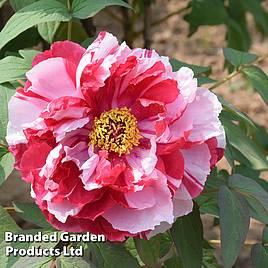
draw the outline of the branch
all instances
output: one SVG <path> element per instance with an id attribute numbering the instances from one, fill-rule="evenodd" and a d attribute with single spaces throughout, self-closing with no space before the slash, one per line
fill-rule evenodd
<path id="1" fill-rule="evenodd" d="M 150 20 L 151 22 L 151 0 L 146 0 L 144 3 L 144 27 L 143 34 L 144 44 L 144 48 L 149 49 L 150 49 L 151 43 L 150 27 L 151 25 Z"/>
<path id="2" fill-rule="evenodd" d="M 244 68 L 250 66 L 252 63 L 251 64 L 247 64 L 243 65 L 239 68 L 237 69 L 232 73 L 227 76 L 221 80 L 216 83 L 207 89 L 212 90 L 225 83 L 230 80 L 234 77 L 241 73 L 241 72 L 243 69 Z M 268 54 L 265 55 L 260 57 L 256 59 L 253 63 L 260 63 L 261 61 L 265 60 L 268 56 Z"/>

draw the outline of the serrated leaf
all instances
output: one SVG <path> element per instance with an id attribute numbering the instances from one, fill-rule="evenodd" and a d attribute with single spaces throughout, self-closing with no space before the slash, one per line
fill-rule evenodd
<path id="1" fill-rule="evenodd" d="M 15 92 L 12 87 L 7 84 L 2 84 L 4 85 L 0 85 L 0 108 L 1 106 L 0 113 L 0 140 L 5 141 L 7 125 L 8 121 L 8 103 L 11 97 Z"/>
<path id="2" fill-rule="evenodd" d="M 55 0 L 41 0 L 23 8 L 14 14 L 9 20 L 5 26 L 0 33 L 0 50 L 6 44 L 17 36 L 24 31 L 40 23 L 55 21 L 70 21 L 71 17 L 66 6 L 62 3 Z"/>
<path id="3" fill-rule="evenodd" d="M 27 50 L 29 51 L 24 50 L 20 50 L 19 52 L 22 57 L 10 56 L 4 58 L 4 59 L 0 60 L 0 84 L 3 83 L 17 80 L 18 79 L 23 79 L 25 78 L 25 74 L 31 67 L 33 57 L 39 53 L 38 51 L 32 50 Z"/>
<path id="4" fill-rule="evenodd" d="M 253 87 L 261 96 L 268 106 L 268 77 L 259 67 L 255 66 L 249 66 L 244 68 L 243 67 L 242 71 L 251 83 Z"/>
<path id="5" fill-rule="evenodd" d="M 125 2 L 121 0 L 97 0 L 99 1 L 91 0 L 74 0 L 72 4 L 72 16 L 81 19 L 85 19 L 93 16 L 106 7 L 114 5 L 122 6 L 127 8 L 131 8 L 131 6 Z"/>
<path id="6" fill-rule="evenodd" d="M 59 27 L 60 23 L 59 21 L 53 21 L 51 22 L 47 22 L 39 24 L 38 25 L 38 31 L 42 38 L 50 44 L 53 42 L 53 39 L 56 32 Z"/>
<path id="7" fill-rule="evenodd" d="M 45 228 L 51 228 L 51 226 L 46 220 L 44 216 L 39 208 L 36 204 L 32 203 L 25 203 L 13 202 L 13 204 L 17 213 L 19 216 L 20 217 L 26 221 L 32 222 L 38 226 Z"/>
<path id="8" fill-rule="evenodd" d="M 266 159 L 266 157 L 262 150 L 258 147 L 259 146 L 253 142 L 244 132 L 241 128 L 230 121 L 223 117 L 222 116 L 221 120 L 225 129 L 226 135 L 228 139 L 228 142 L 248 161 L 244 163 L 244 164 L 254 169 L 259 170 L 267 170 L 268 168 L 268 163 Z"/>
<path id="9" fill-rule="evenodd" d="M 253 268 L 261 268 L 268 267 L 268 255 L 265 250 L 263 246 L 260 244 L 256 244 L 252 246 L 251 253 L 251 259 Z"/>
<path id="10" fill-rule="evenodd" d="M 245 201 L 230 190 L 225 186 L 221 186 L 219 192 L 219 198 L 220 220 L 220 227 L 221 233 L 220 232 L 221 241 L 221 249 L 224 265 L 224 267 L 228 268 L 232 266 L 235 262 L 239 254 L 241 248 L 246 238 L 249 226 L 250 219 L 247 205 Z"/>
<path id="11" fill-rule="evenodd" d="M 6 180 L 13 170 L 14 168 L 14 163 L 15 161 L 13 155 L 9 152 L 0 158 L 0 185 Z"/>
<path id="12" fill-rule="evenodd" d="M 243 64 L 248 64 L 254 62 L 258 57 L 257 55 L 240 51 L 235 49 L 229 48 L 223 48 L 223 51 L 225 59 L 229 61 L 233 66 L 238 67 Z"/>
<path id="13" fill-rule="evenodd" d="M 185 216 L 178 218 L 170 230 L 172 238 L 174 242 L 182 264 L 186 268 L 192 268 L 201 267 L 202 261 L 202 254 L 203 232 L 203 228 L 201 220 L 199 211 L 196 204 L 193 210 L 190 214 Z"/>
<path id="14" fill-rule="evenodd" d="M 156 267 L 158 264 L 159 255 L 160 251 L 160 237 L 156 236 L 154 237 L 153 237 L 148 240 L 141 239 L 137 238 L 134 238 L 135 245 L 138 253 L 140 257 L 144 264 L 145 264 L 149 267 Z"/>

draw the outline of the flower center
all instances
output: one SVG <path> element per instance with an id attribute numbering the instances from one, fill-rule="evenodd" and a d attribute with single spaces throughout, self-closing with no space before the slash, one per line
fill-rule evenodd
<path id="1" fill-rule="evenodd" d="M 99 118 L 95 118 L 93 130 L 90 135 L 90 144 L 95 145 L 102 149 L 113 152 L 117 153 L 121 156 L 122 154 L 126 154 L 130 153 L 131 149 L 139 144 L 139 139 L 141 138 L 139 130 L 137 126 L 137 120 L 130 112 L 129 108 L 123 107 L 125 108 L 116 108 L 106 112 L 102 113 Z"/>

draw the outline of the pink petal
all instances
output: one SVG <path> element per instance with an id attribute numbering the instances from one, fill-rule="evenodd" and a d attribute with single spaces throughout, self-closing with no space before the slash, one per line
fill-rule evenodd
<path id="1" fill-rule="evenodd" d="M 42 96 L 51 100 L 64 96 L 78 96 L 73 81 L 69 75 L 66 68 L 66 61 L 62 58 L 52 58 L 45 60 L 34 66 L 31 70 L 26 73 L 27 78 L 32 84 L 30 90 Z"/>
<path id="2" fill-rule="evenodd" d="M 139 210 L 135 210 L 117 205 L 112 208 L 104 213 L 103 217 L 109 221 L 115 229 L 126 231 L 134 234 L 140 232 L 148 230 L 152 230 L 163 221 L 165 221 L 169 223 L 173 223 L 174 218 L 172 213 L 173 207 L 171 200 L 171 195 L 167 185 L 166 179 L 160 171 L 158 174 L 158 178 L 152 186 L 156 197 L 156 203 L 154 207 Z"/>

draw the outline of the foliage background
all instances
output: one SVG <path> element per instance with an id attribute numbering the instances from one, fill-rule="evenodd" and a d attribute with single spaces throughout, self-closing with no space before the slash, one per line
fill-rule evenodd
<path id="1" fill-rule="evenodd" d="M 262 58 L 268 54 L 268 42 L 267 38 L 268 30 L 268 1 L 246 0 L 243 6 L 232 9 L 231 5 L 242 1 L 203 0 L 199 1 L 179 0 L 156 0 L 151 3 L 150 14 L 145 23 L 158 23 L 152 27 L 148 27 L 146 35 L 141 31 L 144 27 L 144 7 L 142 1 L 128 1 L 135 5 L 137 12 L 128 11 L 119 7 L 110 7 L 99 13 L 92 19 L 83 20 L 81 26 L 79 21 L 73 22 L 73 27 L 80 27 L 81 31 L 73 31 L 72 39 L 80 43 L 89 35 L 93 35 L 101 30 L 109 31 L 133 45 L 138 47 L 149 46 L 155 49 L 160 53 L 190 64 L 213 67 L 201 71 L 203 77 L 209 77 L 218 81 L 225 79 L 234 68 L 225 60 L 222 49 L 227 46 L 244 51 L 248 50 Z M 234 267 L 266 267 L 267 262 L 267 252 L 263 259 L 266 263 L 255 262 L 250 259 L 252 245 L 257 244 L 255 251 L 259 251 L 265 224 L 268 224 L 268 187 L 266 182 L 268 178 L 267 167 L 257 168 L 259 162 L 254 166 L 245 159 L 252 150 L 267 156 L 268 135 L 263 132 L 258 131 L 258 136 L 254 130 L 255 125 L 250 119 L 266 129 L 268 128 L 268 108 L 261 95 L 267 100 L 268 85 L 267 78 L 263 78 L 260 94 L 254 90 L 249 81 L 242 76 L 238 75 L 213 90 L 222 96 L 239 110 L 249 116 L 249 120 L 245 118 L 241 119 L 241 114 L 227 110 L 225 126 L 231 128 L 231 134 L 234 134 L 231 123 L 233 119 L 240 123 L 240 129 L 244 135 L 254 142 L 253 148 L 244 148 L 245 141 L 241 138 L 242 142 L 240 154 L 231 146 L 233 152 L 229 158 L 239 160 L 236 164 L 243 163 L 242 167 L 231 167 L 225 157 L 217 166 L 230 172 L 239 173 L 250 178 L 253 183 L 249 188 L 250 195 L 253 196 L 251 206 L 255 202 L 255 208 L 260 215 L 257 220 L 251 218 L 250 229 L 246 239 L 248 243 L 239 252 L 239 246 L 233 242 L 234 237 L 230 237 L 225 251 L 221 253 L 221 248 L 219 243 L 220 235 L 219 219 L 206 215 L 201 216 L 204 227 L 204 236 L 215 249 L 215 254 L 218 260 L 216 265 L 211 255 L 212 251 L 203 245 L 203 267 L 216 267 L 223 266 L 222 253 L 226 255 L 225 259 L 231 259 L 232 252 L 240 253 Z M 0 200 L 2 205 L 11 206 L 13 201 L 20 202 L 29 202 L 29 186 L 20 181 L 17 175 L 14 171 L 9 178 L 0 188 Z M 20 49 L 31 47 L 40 50 L 48 47 L 48 43 L 41 40 L 40 35 L 40 29 L 32 28 L 11 42 L 0 51 L 1 58 L 15 53 Z M 218 192 L 211 195 L 205 195 L 197 200 L 202 212 L 209 212 L 215 216 L 213 209 L 218 208 Z M 236 232 L 240 232 L 242 228 L 237 218 L 237 200 L 233 208 L 231 203 L 226 209 L 229 216 L 235 210 L 233 219 L 227 218 L 232 222 L 224 223 L 230 228 L 238 228 Z M 218 174 L 215 172 L 211 177 L 216 185 L 208 185 L 207 191 L 216 188 L 218 191 L 220 184 L 226 184 L 229 175 L 225 173 Z M 62 23 L 53 38 L 50 34 L 46 37 L 47 41 L 67 38 L 67 23 Z M 9 5 L 5 4 L 0 10 L 0 24 L 2 28 L 12 12 Z M 245 198 L 245 178 L 239 178 L 235 180 L 240 182 L 239 187 L 231 187 L 235 182 L 229 180 L 228 188 L 237 194 L 233 189 L 241 187 L 240 192 Z M 34 226 L 28 221 L 23 220 L 12 212 L 11 214 L 21 227 L 30 229 Z M 168 262 L 165 267 L 196 267 L 187 265 L 187 259 L 180 258 L 183 263 Z M 187 9 L 188 3 L 203 3 L 203 9 L 199 10 L 197 17 L 189 14 L 194 14 L 193 6 Z M 264 72 L 268 73 L 268 58 L 264 58 L 256 63 Z M 190 31 L 194 31 L 196 24 L 212 24 L 211 26 L 201 25 L 193 35 L 189 36 Z M 194 237 L 186 236 L 183 243 L 195 243 Z M 129 15 L 129 20 L 122 23 L 121 13 L 126 15 L 126 11 Z M 159 22 L 168 14 L 172 14 L 167 21 Z M 230 194 L 225 187 L 221 192 L 225 192 L 222 196 Z M 149 258 L 150 254 L 143 248 L 142 250 L 148 253 L 144 258 Z M 263 188 L 258 188 L 255 183 L 256 179 L 258 183 Z M 241 222 L 246 223 L 246 218 L 242 216 Z M 215 16 L 211 10 L 216 5 Z M 227 251 L 232 247 L 232 242 L 234 246 L 233 252 Z M 261 201 L 259 195 L 264 190 Z M 10 1 L 12 2 L 16 3 L 28 1 Z M 215 84 L 211 83 L 205 86 L 210 87 Z M 259 183 L 259 176 L 264 180 Z M 230 56 L 235 59 L 237 54 Z M 224 1 L 226 7 L 222 8 Z M 175 234 L 181 238 L 181 234 Z M 189 28 L 189 23 L 193 26 Z M 237 139 L 233 142 L 237 144 Z M 153 263 L 151 267 L 155 267 Z"/>

